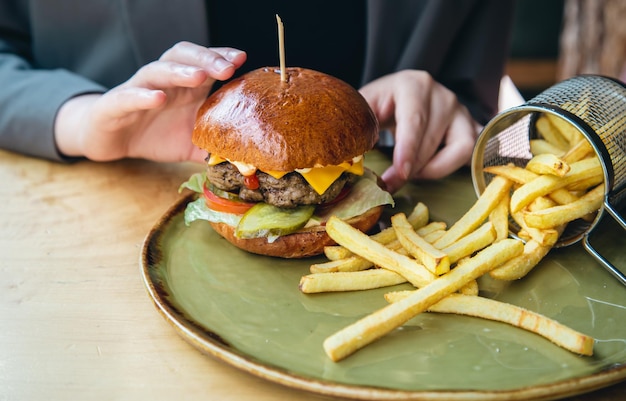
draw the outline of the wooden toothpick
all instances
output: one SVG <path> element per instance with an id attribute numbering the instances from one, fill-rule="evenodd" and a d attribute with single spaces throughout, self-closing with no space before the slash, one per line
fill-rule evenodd
<path id="1" fill-rule="evenodd" d="M 281 18 L 276 13 L 276 18 L 278 26 L 279 55 L 280 65 L 281 82 L 287 82 L 285 62 L 284 34 L 284 27 Z"/>

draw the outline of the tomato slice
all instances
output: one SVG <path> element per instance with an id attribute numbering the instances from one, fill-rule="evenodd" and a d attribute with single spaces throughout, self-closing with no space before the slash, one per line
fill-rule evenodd
<path id="1" fill-rule="evenodd" d="M 329 201 L 318 206 L 321 210 L 327 210 L 327 209 L 332 207 L 347 197 L 351 190 L 351 186 L 344 186 L 340 192 L 336 197 Z"/>
<path id="2" fill-rule="evenodd" d="M 204 185 L 203 190 L 207 206 L 211 209 L 216 211 L 229 213 L 236 214 L 243 214 L 251 208 L 256 203 L 251 203 L 223 198 L 217 195 L 212 192 Z"/>

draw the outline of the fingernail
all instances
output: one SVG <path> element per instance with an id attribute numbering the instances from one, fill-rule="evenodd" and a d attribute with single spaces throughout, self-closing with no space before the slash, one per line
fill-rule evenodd
<path id="1" fill-rule="evenodd" d="M 218 58 L 215 62 L 215 68 L 217 72 L 220 72 L 225 70 L 233 66 L 233 64 L 226 60 L 222 58 Z"/>
<path id="2" fill-rule="evenodd" d="M 407 179 L 410 177 L 411 171 L 411 163 L 407 162 L 405 162 L 402 166 L 401 173 L 403 177 L 403 178 Z"/>
<path id="3" fill-rule="evenodd" d="M 391 193 L 394 193 L 398 188 L 398 187 L 402 185 L 402 180 L 398 178 L 398 177 L 393 170 L 393 167 L 391 167 L 382 174 L 381 177 L 385 184 L 385 189 Z"/>
<path id="4" fill-rule="evenodd" d="M 237 57 L 244 52 L 240 50 L 232 50 L 227 53 L 227 58 L 231 60 Z"/>
<path id="5" fill-rule="evenodd" d="M 151 99 L 157 96 L 160 96 L 163 91 L 161 90 L 148 90 L 150 91 L 145 91 L 140 93 L 139 95 L 142 97 L 146 98 Z"/>

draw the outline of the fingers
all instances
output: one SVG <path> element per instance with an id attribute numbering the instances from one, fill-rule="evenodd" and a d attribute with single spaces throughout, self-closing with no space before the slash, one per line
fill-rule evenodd
<path id="1" fill-rule="evenodd" d="M 128 118 L 129 113 L 145 110 L 155 109 L 161 106 L 166 100 L 166 94 L 160 90 L 154 90 L 137 87 L 118 87 L 102 95 L 98 101 L 93 106 L 92 115 L 102 121 L 103 124 L 117 124 L 119 119 Z"/>
<path id="2" fill-rule="evenodd" d="M 370 104 L 380 121 L 382 127 L 395 127 L 395 143 L 392 166 L 381 175 L 389 189 L 393 192 L 400 188 L 407 180 L 420 178 L 429 179 L 440 178 L 453 172 L 467 162 L 471 155 L 475 138 L 474 122 L 466 108 L 458 102 L 455 94 L 437 82 L 426 72 L 418 71 L 402 71 L 373 82 L 361 89 L 363 94 Z"/>
<path id="3" fill-rule="evenodd" d="M 447 131 L 455 117 L 456 110 L 461 107 L 453 93 L 432 79 L 431 75 L 421 74 L 409 77 L 417 81 L 412 85 L 402 85 L 403 89 L 397 101 L 396 118 L 396 143 L 397 151 L 395 155 L 394 165 L 399 166 L 404 179 L 415 178 L 437 152 L 444 139 Z"/>
<path id="4" fill-rule="evenodd" d="M 124 86 L 131 86 L 150 89 L 167 89 L 179 87 L 188 88 L 195 88 L 201 86 L 208 78 L 208 73 L 199 67 L 186 65 L 168 61 L 163 61 L 159 60 L 146 65 L 139 70 Z"/>
<path id="5" fill-rule="evenodd" d="M 476 138 L 477 128 L 469 113 L 464 107 L 460 107 L 456 111 L 454 116 L 446 132 L 442 145 L 421 170 L 419 170 L 413 178 L 420 179 L 437 179 L 442 178 L 452 173 L 468 163 L 471 158 Z"/>
<path id="6" fill-rule="evenodd" d="M 201 162 L 206 154 L 193 146 L 190 137 L 198 107 L 205 99 L 214 80 L 227 79 L 247 60 L 245 52 L 231 48 L 207 48 L 183 41 L 166 51 L 160 59 L 141 68 L 127 81 L 101 95 L 84 95 L 67 102 L 55 123 L 55 134 L 61 150 L 69 155 L 83 155 L 93 160 L 113 160 L 125 157 L 139 157 L 159 161 L 172 161 L 191 160 Z"/>
<path id="7" fill-rule="evenodd" d="M 246 60 L 246 53 L 237 49 L 224 47 L 220 48 L 208 48 L 188 42 L 179 42 L 163 54 L 160 59 L 162 61 L 168 61 L 185 65 L 197 67 L 207 72 L 211 78 L 221 80 L 230 78 L 236 69 L 240 67 Z"/>
<path id="8" fill-rule="evenodd" d="M 193 162 L 202 163 L 206 163 L 207 152 L 197 147 L 193 146 L 190 151 L 190 152 L 189 156 L 184 159 L 185 160 Z"/>
<path id="9" fill-rule="evenodd" d="M 426 163 L 436 148 L 440 140 L 440 134 L 438 130 L 440 122 L 434 121 L 435 115 L 440 116 L 446 112 L 437 109 L 438 105 L 432 105 L 434 83 L 428 75 L 428 79 L 418 76 L 411 76 L 406 84 L 399 80 L 396 93 L 395 128 L 395 144 L 393 162 L 395 169 L 403 180 L 407 180 L 413 177 Z"/>
<path id="10" fill-rule="evenodd" d="M 464 106 L 459 106 L 453 116 L 451 121 L 443 126 L 443 136 L 428 158 L 423 166 L 417 169 L 411 161 L 417 158 L 414 153 L 408 152 L 397 141 L 394 150 L 393 165 L 383 173 L 382 177 L 391 192 L 395 192 L 403 186 L 407 181 L 417 179 L 437 179 L 442 178 L 452 173 L 468 163 L 472 155 L 477 129 L 469 113 Z M 429 147 L 427 139 L 436 137 L 427 131 L 422 141 L 418 152 Z M 410 165 L 410 172 L 407 177 L 406 171 L 399 170 L 398 166 L 408 168 L 406 164 Z"/>
<path id="11" fill-rule="evenodd" d="M 246 60 L 246 53 L 233 48 L 207 48 L 187 42 L 180 42 L 165 52 L 160 59 L 144 66 L 128 81 L 127 85 L 156 89 L 165 89 L 177 87 L 195 88 L 202 85 L 211 86 L 215 80 L 224 80 L 230 78 L 233 74 Z"/>
<path id="12" fill-rule="evenodd" d="M 405 184 L 407 180 L 397 171 L 395 166 L 392 165 L 381 175 L 381 179 L 385 182 L 387 191 L 391 193 L 395 193 Z"/>

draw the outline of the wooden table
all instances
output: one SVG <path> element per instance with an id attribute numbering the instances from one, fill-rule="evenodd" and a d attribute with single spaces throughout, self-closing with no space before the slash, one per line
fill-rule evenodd
<path id="1" fill-rule="evenodd" d="M 327 398 L 295 390 L 257 378 L 200 353 L 181 338 L 156 310 L 147 294 L 140 274 L 139 257 L 143 239 L 155 222 L 178 197 L 177 188 L 191 173 L 198 171 L 199 165 L 183 164 L 161 164 L 132 160 L 109 163 L 80 162 L 66 165 L 35 159 L 0 151 L 0 400 L 170 400 L 174 399 L 195 400 L 275 400 L 279 399 L 320 400 Z M 626 382 L 588 394 L 575 397 L 569 401 L 613 400 L 623 399 L 626 392 Z"/>

